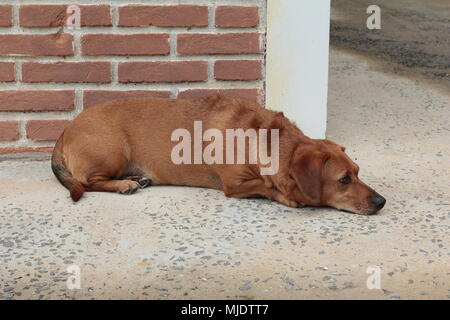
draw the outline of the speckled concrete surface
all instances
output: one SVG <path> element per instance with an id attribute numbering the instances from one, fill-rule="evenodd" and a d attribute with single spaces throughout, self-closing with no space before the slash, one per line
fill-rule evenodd
<path id="1" fill-rule="evenodd" d="M 201 189 L 174 187 L 151 187 L 131 196 L 102 193 L 89 193 L 76 205 L 72 204 L 65 189 L 55 181 L 47 162 L 18 160 L 0 161 L 0 299 L 90 299 L 94 298 L 149 299 L 197 298 L 288 299 L 360 299 L 364 298 L 383 299 L 448 299 L 450 295 L 449 254 L 449 218 L 450 214 L 449 183 L 449 96 L 406 79 L 398 79 L 368 71 L 365 62 L 343 53 L 333 52 L 331 58 L 329 110 L 329 137 L 346 146 L 348 152 L 361 166 L 361 176 L 389 200 L 379 215 L 366 217 L 322 208 L 291 209 L 267 200 L 247 200 L 227 199 L 217 191 Z M 70 290 L 66 288 L 67 266 L 78 265 L 81 271 L 81 289 Z M 368 267 L 374 265 L 381 267 L 381 289 L 369 290 L 366 285 Z"/>

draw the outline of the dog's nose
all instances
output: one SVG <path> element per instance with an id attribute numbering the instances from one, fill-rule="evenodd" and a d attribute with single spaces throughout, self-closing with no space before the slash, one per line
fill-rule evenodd
<path id="1" fill-rule="evenodd" d="M 381 210 L 384 206 L 386 202 L 386 199 L 380 195 L 377 194 L 374 198 L 373 201 L 374 206 L 377 210 Z"/>

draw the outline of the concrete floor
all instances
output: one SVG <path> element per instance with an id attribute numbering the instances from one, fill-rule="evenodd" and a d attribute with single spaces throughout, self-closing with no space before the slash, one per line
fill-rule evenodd
<path id="1" fill-rule="evenodd" d="M 322 208 L 291 209 L 267 200 L 247 200 L 227 199 L 218 191 L 177 187 L 151 187 L 131 196 L 102 193 L 88 193 L 76 206 L 68 199 L 68 192 L 53 178 L 48 161 L 0 160 L 0 299 L 90 299 L 94 298 L 149 299 L 218 299 L 229 298 L 252 299 L 365 299 L 450 299 L 449 240 L 450 195 L 449 153 L 449 96 L 434 88 L 422 86 L 415 82 L 373 72 L 364 61 L 346 54 L 333 51 L 331 57 L 329 108 L 329 138 L 348 147 L 347 152 L 361 165 L 361 177 L 388 199 L 386 207 L 377 216 L 360 216 Z M 70 290 L 66 288 L 67 266 L 78 265 L 81 271 L 81 289 Z M 381 267 L 381 289 L 369 290 L 366 285 L 368 266 Z"/>

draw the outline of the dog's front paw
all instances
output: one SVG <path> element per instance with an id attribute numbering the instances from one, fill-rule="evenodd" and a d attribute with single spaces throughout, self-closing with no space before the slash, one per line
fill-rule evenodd
<path id="1" fill-rule="evenodd" d="M 276 198 L 276 200 L 280 203 L 293 208 L 297 208 L 299 204 L 296 201 L 287 199 L 287 198 L 281 195 Z"/>
<path id="2" fill-rule="evenodd" d="M 299 207 L 299 204 L 295 201 L 289 200 L 288 199 L 286 203 L 284 203 L 285 205 L 290 207 L 295 208 Z"/>

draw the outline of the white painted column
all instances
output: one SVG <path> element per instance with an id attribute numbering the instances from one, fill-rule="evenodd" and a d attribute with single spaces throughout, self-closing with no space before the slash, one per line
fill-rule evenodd
<path id="1" fill-rule="evenodd" d="M 283 111 L 286 116 L 297 123 L 304 133 L 311 138 L 324 138 L 326 130 L 328 78 L 329 46 L 330 0 L 267 0 L 267 35 L 266 80 L 266 108 Z"/>

